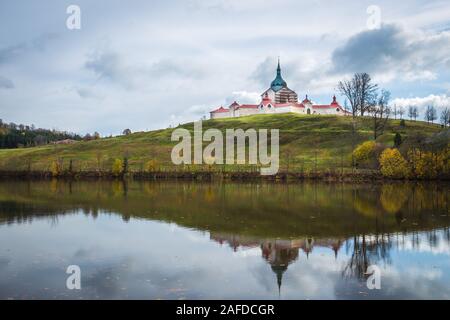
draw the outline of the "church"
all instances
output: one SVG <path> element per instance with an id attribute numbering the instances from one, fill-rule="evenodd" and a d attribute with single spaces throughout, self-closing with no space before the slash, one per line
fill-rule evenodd
<path id="1" fill-rule="evenodd" d="M 277 73 L 269 88 L 261 94 L 261 100 L 259 104 L 240 104 L 235 101 L 227 107 L 221 106 L 210 112 L 210 119 L 237 117 L 258 114 L 286 113 L 290 112 L 302 114 L 333 115 L 350 115 L 351 113 L 345 110 L 337 101 L 335 96 L 333 96 L 331 103 L 327 105 L 321 105 L 313 104 L 307 95 L 303 101 L 299 104 L 297 93 L 288 87 L 286 81 L 282 78 L 281 73 L 280 61 L 278 61 Z"/>

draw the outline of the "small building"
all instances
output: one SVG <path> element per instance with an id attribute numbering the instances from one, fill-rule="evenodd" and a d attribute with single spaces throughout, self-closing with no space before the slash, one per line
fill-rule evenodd
<path id="1" fill-rule="evenodd" d="M 276 77 L 271 83 L 270 87 L 261 94 L 261 100 L 259 104 L 240 104 L 236 101 L 227 107 L 221 106 L 210 112 L 210 119 L 237 117 L 258 114 L 275 114 L 292 112 L 301 114 L 350 115 L 351 113 L 345 110 L 337 101 L 334 95 L 330 104 L 324 105 L 313 104 L 307 94 L 303 101 L 299 103 L 297 93 L 288 87 L 286 82 L 282 77 L 281 73 L 280 60 L 278 62 Z"/>

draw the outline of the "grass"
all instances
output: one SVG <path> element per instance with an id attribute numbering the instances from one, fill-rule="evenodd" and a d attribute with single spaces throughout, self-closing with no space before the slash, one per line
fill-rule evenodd
<path id="1" fill-rule="evenodd" d="M 367 140 L 373 139 L 372 124 L 371 119 L 365 117 L 356 119 L 356 134 L 352 133 L 352 117 L 299 115 L 295 114 L 281 114 L 279 115 L 257 115 L 238 118 L 208 120 L 203 122 L 203 131 L 213 127 L 224 131 L 229 128 L 256 129 L 280 129 L 280 168 L 286 170 L 289 165 L 289 170 L 305 170 L 338 168 L 342 165 L 347 168 L 351 166 L 351 153 L 355 145 Z M 67 169 L 71 159 L 75 171 L 93 171 L 97 170 L 110 171 L 114 159 L 121 158 L 127 155 L 129 159 L 130 171 L 140 171 L 149 160 L 155 160 L 160 167 L 165 170 L 176 170 L 170 159 L 171 149 L 176 143 L 170 140 L 173 128 L 153 131 L 136 133 L 129 135 L 84 142 L 80 142 L 70 145 L 48 145 L 39 147 L 16 149 L 0 149 L 0 171 L 25 171 L 30 169 L 34 171 L 48 171 L 52 162 L 59 160 L 63 162 L 63 167 Z M 395 133 L 399 132 L 404 139 L 416 131 L 428 135 L 439 132 L 440 126 L 418 121 L 406 121 L 406 127 L 400 127 L 400 120 L 390 120 L 384 134 L 376 140 L 392 146 Z M 193 122 L 179 126 L 193 132 Z"/>

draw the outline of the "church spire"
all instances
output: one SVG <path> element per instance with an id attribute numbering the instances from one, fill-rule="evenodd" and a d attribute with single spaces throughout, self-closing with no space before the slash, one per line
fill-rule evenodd
<path id="1" fill-rule="evenodd" d="M 278 57 L 277 73 L 276 78 L 272 81 L 271 85 L 271 89 L 276 92 L 285 87 L 287 87 L 287 85 L 281 75 L 280 58 Z"/>

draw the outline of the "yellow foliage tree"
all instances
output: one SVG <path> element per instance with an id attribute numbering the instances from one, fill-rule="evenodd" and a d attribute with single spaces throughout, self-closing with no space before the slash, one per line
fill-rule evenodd
<path id="1" fill-rule="evenodd" d="M 145 171 L 148 172 L 152 172 L 156 171 L 156 170 L 158 166 L 158 162 L 155 160 L 150 160 L 146 163 L 145 167 Z"/>
<path id="2" fill-rule="evenodd" d="M 115 160 L 112 167 L 112 173 L 114 176 L 118 176 L 122 174 L 123 172 L 123 161 L 120 159 L 115 159 Z"/>
<path id="3" fill-rule="evenodd" d="M 356 147 L 353 152 L 353 156 L 356 162 L 363 162 L 369 160 L 374 156 L 376 143 L 373 141 L 366 141 Z"/>
<path id="4" fill-rule="evenodd" d="M 51 164 L 50 169 L 52 176 L 55 177 L 59 176 L 61 172 L 61 168 L 59 163 L 57 161 L 53 161 Z"/>
<path id="5" fill-rule="evenodd" d="M 407 162 L 404 158 L 396 148 L 388 148 L 383 151 L 380 156 L 379 160 L 381 168 L 381 173 L 385 176 L 391 178 L 406 178 L 409 176 L 410 170 Z"/>
<path id="6" fill-rule="evenodd" d="M 408 151 L 408 158 L 412 166 L 414 175 L 419 178 L 435 178 L 443 174 L 448 174 L 448 168 L 449 150 L 446 150 L 434 153 L 429 151 L 423 151 L 416 149 L 412 149 Z"/>

